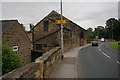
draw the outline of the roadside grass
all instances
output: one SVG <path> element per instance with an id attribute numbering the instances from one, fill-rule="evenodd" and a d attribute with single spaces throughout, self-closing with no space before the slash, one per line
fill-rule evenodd
<path id="1" fill-rule="evenodd" d="M 112 47 L 120 50 L 120 45 L 118 45 L 118 42 L 110 42 L 110 46 Z M 120 42 L 119 41 L 119 43 L 120 43 Z"/>

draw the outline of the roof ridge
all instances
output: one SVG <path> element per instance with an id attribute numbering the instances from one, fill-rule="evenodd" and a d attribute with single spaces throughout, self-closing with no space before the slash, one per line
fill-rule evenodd
<path id="1" fill-rule="evenodd" d="M 19 21 L 16 19 L 12 20 L 14 19 L 10 20 L 0 20 L 1 22 L 4 21 Z"/>

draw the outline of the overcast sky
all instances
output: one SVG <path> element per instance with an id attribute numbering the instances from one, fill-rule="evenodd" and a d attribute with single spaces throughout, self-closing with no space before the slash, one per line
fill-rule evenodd
<path id="1" fill-rule="evenodd" d="M 110 18 L 118 18 L 118 4 L 117 0 L 110 2 L 109 2 L 110 0 L 105 1 L 107 2 L 100 2 L 100 0 L 95 1 L 95 0 L 91 2 L 78 2 L 80 1 L 73 2 L 69 2 L 73 0 L 71 0 L 69 1 L 63 2 L 63 15 L 74 22 L 86 29 L 90 27 L 94 28 L 98 26 L 105 26 L 105 21 Z M 27 30 L 29 30 L 28 24 L 36 24 L 43 18 L 53 10 L 54 10 L 60 13 L 60 5 L 59 1 L 57 2 L 29 2 L 31 1 L 25 2 L 13 2 L 9 0 L 3 0 L 2 3 L 2 19 L 9 20 L 13 19 L 17 19 L 20 23 L 23 23 L 26 27 Z"/>

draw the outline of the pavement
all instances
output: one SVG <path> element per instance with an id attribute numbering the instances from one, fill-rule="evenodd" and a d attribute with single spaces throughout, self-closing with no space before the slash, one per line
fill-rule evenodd
<path id="1" fill-rule="evenodd" d="M 69 50 L 63 54 L 64 56 L 63 60 L 61 60 L 55 68 L 53 72 L 49 78 L 78 78 L 77 73 L 76 60 L 80 49 L 81 49 L 89 45 L 90 44 L 87 45 L 78 47 L 74 48 L 73 48 Z"/>

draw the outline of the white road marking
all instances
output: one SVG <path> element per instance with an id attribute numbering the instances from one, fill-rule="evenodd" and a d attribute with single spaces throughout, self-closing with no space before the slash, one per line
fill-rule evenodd
<path id="1" fill-rule="evenodd" d="M 100 46 L 104 44 L 105 43 L 103 43 L 99 45 L 98 48 L 99 51 L 103 53 L 102 54 L 109 58 L 112 58 L 106 54 L 107 53 L 102 52 L 102 49 L 101 51 Z"/>
<path id="2" fill-rule="evenodd" d="M 103 52 L 101 53 L 103 54 L 107 57 L 110 58 L 112 58 Z"/>
<path id="3" fill-rule="evenodd" d="M 99 45 L 98 48 L 99 51 L 103 53 L 102 54 L 109 58 L 112 58 L 106 54 L 107 53 L 102 52 L 102 49 L 101 51 L 100 46 L 104 44 L 105 43 L 103 43 Z M 120 61 L 116 61 L 117 64 L 120 64 Z"/>
<path id="4" fill-rule="evenodd" d="M 99 49 L 98 47 L 99 51 L 102 51 Z"/>
<path id="5" fill-rule="evenodd" d="M 115 63 L 120 64 L 120 62 L 118 61 Z"/>

